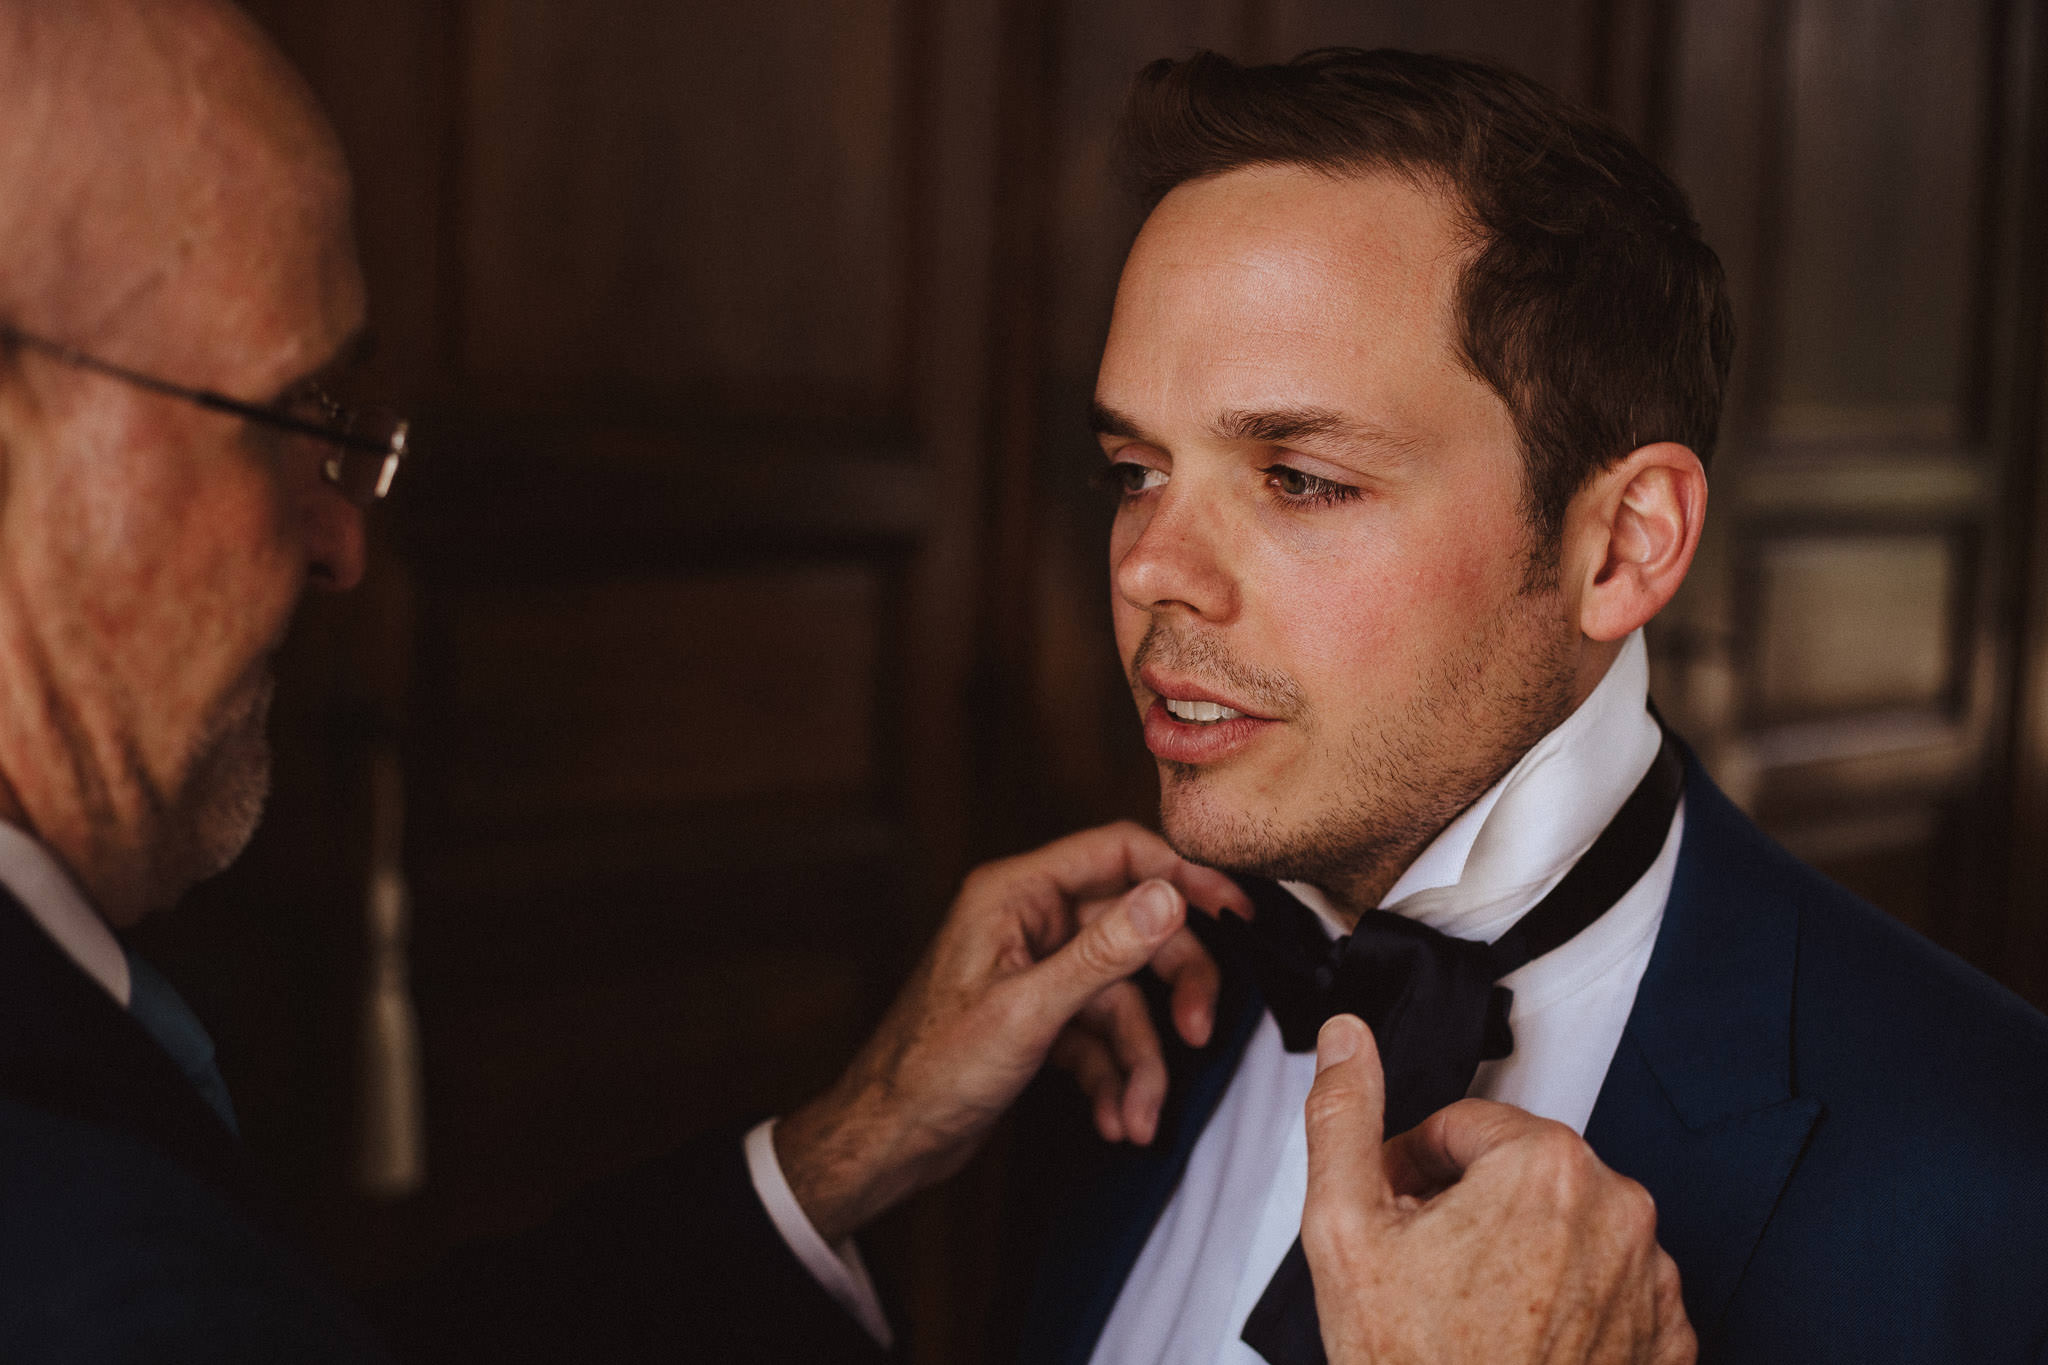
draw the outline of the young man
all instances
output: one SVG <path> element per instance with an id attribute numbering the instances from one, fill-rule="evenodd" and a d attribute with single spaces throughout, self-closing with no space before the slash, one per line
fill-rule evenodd
<path id="1" fill-rule="evenodd" d="M 1124 139 L 1151 211 L 1124 270 L 1096 393 L 1096 426 L 1122 497 L 1110 543 L 1116 637 L 1161 781 L 1163 830 L 1178 852 L 1235 875 L 1259 908 L 1252 927 L 1211 934 L 1227 970 L 1216 1043 L 1185 1065 L 1158 1151 L 1120 1157 L 1055 1245 L 1037 1303 L 1033 1360 L 1282 1363 L 1467 1339 L 1412 1320 L 1393 1276 L 1463 1285 L 1473 1306 L 1498 1303 L 1502 1269 L 1552 1256 L 1540 1238 L 1486 1257 L 1434 1258 L 1401 1242 L 1448 1207 L 1401 1200 L 1376 1170 L 1341 1170 L 1339 1075 L 1372 1073 L 1369 1048 L 1316 1078 L 1311 1048 L 1322 1017 L 1351 1010 L 1370 1022 L 1387 1066 L 1386 1125 L 1395 1132 L 1463 1094 L 1511 1104 L 1583 1134 L 1599 1158 L 1653 1195 L 1658 1239 L 1675 1259 L 1704 1361 L 2043 1361 L 2048 1348 L 2048 1020 L 1797 863 L 1738 814 L 1649 708 L 1642 627 L 1679 589 L 1698 543 L 1732 332 L 1720 268 L 1676 187 L 1610 126 L 1516 75 L 1475 61 L 1327 49 L 1279 66 L 1244 68 L 1211 53 L 1147 69 L 1134 92 Z"/>

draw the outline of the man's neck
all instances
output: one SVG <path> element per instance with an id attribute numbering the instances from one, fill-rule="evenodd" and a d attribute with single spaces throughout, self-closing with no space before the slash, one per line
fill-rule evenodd
<path id="1" fill-rule="evenodd" d="M 118 842 L 106 839 L 86 813 L 84 803 L 58 800 L 16 781 L 12 771 L 21 765 L 0 762 L 0 820 L 29 836 L 48 851 L 85 896 L 98 915 L 114 928 L 127 928 L 140 919 L 151 902 L 144 888 L 149 879 L 140 859 L 120 857 Z M 77 812 L 76 819 L 62 818 L 66 808 Z"/>
<path id="2" fill-rule="evenodd" d="M 1355 869 L 1311 883 L 1321 895 L 1322 907 L 1349 932 L 1365 911 L 1381 907 L 1420 857 L 1478 804 L 1488 800 L 1539 744 L 1575 721 L 1629 643 L 1628 638 L 1610 643 L 1584 642 L 1568 705 L 1540 733 L 1505 747 L 1491 762 L 1459 784 L 1463 795 L 1453 810 L 1421 823 L 1422 828 L 1387 838 L 1356 862 Z"/>
<path id="3" fill-rule="evenodd" d="M 1404 839 L 1397 844 L 1383 844 L 1353 872 L 1312 883 L 1321 894 L 1330 914 L 1340 922 L 1345 932 L 1352 931 L 1365 911 L 1380 907 L 1386 896 L 1422 852 L 1472 804 L 1468 799 L 1459 809 L 1427 831 Z M 1481 794 L 1512 767 L 1511 761 L 1481 790 Z"/>

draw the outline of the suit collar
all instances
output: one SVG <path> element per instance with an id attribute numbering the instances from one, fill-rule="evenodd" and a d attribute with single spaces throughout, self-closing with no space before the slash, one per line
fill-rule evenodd
<path id="1" fill-rule="evenodd" d="M 1719 1322 L 1822 1108 L 1816 1099 L 1798 1093 L 1792 1060 L 1799 911 L 1781 889 L 1806 873 L 1737 811 L 1688 753 L 1684 840 L 1658 941 L 1585 1136 L 1604 1161 L 1647 1186 L 1659 1204 L 1659 1240 L 1680 1266 L 1689 1315 L 1705 1341 Z"/>
<path id="2" fill-rule="evenodd" d="M 115 1001 L 63 951 L 5 888 L 0 886 L 0 1093 L 35 1108 L 117 1129 L 149 1142 L 255 1214 L 253 1191 L 242 1147 L 171 1059 Z"/>

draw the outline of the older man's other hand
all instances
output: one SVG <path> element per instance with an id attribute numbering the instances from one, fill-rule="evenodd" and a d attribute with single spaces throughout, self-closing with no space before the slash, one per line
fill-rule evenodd
<path id="1" fill-rule="evenodd" d="M 1128 822 L 1083 832 L 971 872 L 933 944 L 879 1027 L 832 1089 L 779 1122 L 774 1135 L 776 1154 L 798 1203 L 829 1245 L 903 1198 L 959 1169 L 1059 1042 L 1061 1054 L 1095 1102 L 1097 1124 L 1107 1136 L 1150 1140 L 1167 1080 L 1160 1046 L 1131 975 L 1151 963 L 1172 985 L 1175 1025 L 1193 1042 L 1205 1041 L 1213 1020 L 1216 970 L 1183 926 L 1188 902 L 1241 905 L 1246 898 L 1223 875 L 1181 860 L 1157 835 Z"/>
<path id="2" fill-rule="evenodd" d="M 1333 1365 L 1686 1365 L 1696 1359 L 1696 1341 L 1682 1305 L 1677 1267 L 1655 1241 L 1655 1206 L 1641 1186 L 1607 1169 L 1571 1129 L 1509 1106 L 1474 1100 L 1460 1101 L 1382 1147 L 1384 1082 L 1375 1044 L 1366 1025 L 1350 1015 L 1326 1023 L 1318 1042 L 1318 1075 L 1306 1105 L 1309 1175 L 1302 1233 L 1326 1350 Z"/>

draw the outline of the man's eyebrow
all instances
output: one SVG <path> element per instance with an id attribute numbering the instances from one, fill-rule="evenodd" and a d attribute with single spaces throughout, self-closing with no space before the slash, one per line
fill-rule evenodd
<path id="1" fill-rule="evenodd" d="M 1142 441 L 1149 440 L 1135 420 L 1095 399 L 1090 406 L 1091 429 L 1097 436 L 1109 436 Z"/>
<path id="2" fill-rule="evenodd" d="M 1410 453 L 1418 444 L 1415 438 L 1375 422 L 1357 419 L 1326 408 L 1306 407 L 1258 411 L 1232 410 L 1222 415 L 1214 426 L 1217 434 L 1224 439 L 1278 445 L 1326 437 L 1347 445 L 1374 447 L 1400 454 Z"/>

